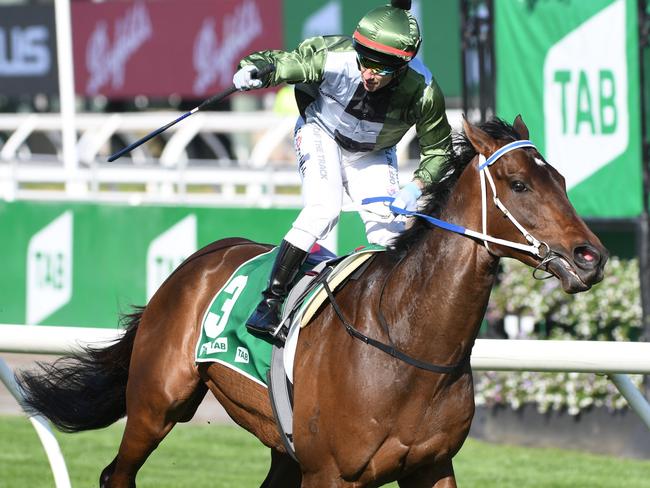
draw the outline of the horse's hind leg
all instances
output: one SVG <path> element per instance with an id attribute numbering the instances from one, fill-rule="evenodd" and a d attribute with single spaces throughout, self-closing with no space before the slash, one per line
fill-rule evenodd
<path id="1" fill-rule="evenodd" d="M 106 466 L 102 471 L 100 475 L 100 488 L 104 488 L 108 486 L 109 480 L 115 470 L 115 466 L 117 462 L 117 455 L 108 466 Z"/>
<path id="2" fill-rule="evenodd" d="M 281 453 L 274 449 L 271 450 L 271 466 L 268 474 L 260 488 L 300 488 L 301 484 L 301 472 L 298 463 L 291 458 L 288 454 Z"/>
<path id="3" fill-rule="evenodd" d="M 126 393 L 126 403 L 127 421 L 112 473 L 109 466 L 102 476 L 105 488 L 134 488 L 136 474 L 148 457 L 171 430 L 176 423 L 191 420 L 207 390 L 206 385 L 201 381 L 188 348 L 175 348 L 162 345 L 165 340 L 169 344 L 178 344 L 179 340 L 165 335 L 171 327 L 158 334 L 148 334 L 148 329 L 140 329 L 136 341 L 130 367 Z"/>
<path id="4" fill-rule="evenodd" d="M 136 475 L 147 458 L 155 449 L 165 436 L 173 427 L 176 423 L 168 422 L 163 424 L 149 421 L 143 423 L 138 421 L 133 422 L 128 420 L 117 457 L 105 470 L 100 478 L 100 487 L 105 488 L 134 488 Z M 112 465 L 113 471 L 109 472 Z"/>
<path id="5" fill-rule="evenodd" d="M 197 382 L 195 390 L 192 394 L 183 398 L 167 398 L 163 402 L 160 394 L 154 396 L 149 392 L 143 390 L 130 399 L 127 392 L 127 409 L 128 415 L 126 425 L 117 457 L 102 473 L 99 484 L 103 488 L 128 488 L 135 487 L 135 476 L 148 457 L 177 423 L 189 420 L 197 409 L 207 390 L 206 386 Z"/>

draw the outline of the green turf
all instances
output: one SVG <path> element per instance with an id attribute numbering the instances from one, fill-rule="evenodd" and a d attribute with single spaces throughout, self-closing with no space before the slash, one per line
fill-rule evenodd
<path id="1" fill-rule="evenodd" d="M 455 459 L 455 469 L 459 487 L 502 488 L 580 488 L 615 487 L 638 488 L 650 486 L 650 461 L 627 460 L 563 450 L 526 448 L 495 445 L 469 440 Z M 195 488 L 202 487 L 231 488 L 258 487 L 265 476 L 269 459 L 268 451 L 253 436 L 235 426 L 193 425 L 178 426 L 152 455 L 140 472 L 137 480 L 139 488 Z M 0 488 L 53 487 L 54 483 L 46 458 L 34 430 L 24 417 L 0 417 Z M 57 435 L 68 466 L 73 488 L 98 486 L 97 480 L 102 468 L 110 462 L 116 453 L 123 427 L 121 422 L 109 428 L 88 433 Z"/>

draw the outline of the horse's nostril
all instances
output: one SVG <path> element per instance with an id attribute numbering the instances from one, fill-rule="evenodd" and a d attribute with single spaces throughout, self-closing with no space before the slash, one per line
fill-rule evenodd
<path id="1" fill-rule="evenodd" d="M 600 263 L 601 257 L 600 253 L 596 249 L 588 245 L 583 246 L 575 247 L 574 254 L 574 258 L 576 263 L 580 266 L 584 268 L 594 268 Z"/>

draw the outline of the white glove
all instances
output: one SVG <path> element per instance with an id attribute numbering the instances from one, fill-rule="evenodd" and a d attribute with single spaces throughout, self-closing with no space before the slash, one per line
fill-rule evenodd
<path id="1" fill-rule="evenodd" d="M 263 81 L 259 79 L 252 76 L 257 74 L 258 70 L 254 65 L 248 65 L 243 67 L 236 72 L 233 77 L 233 84 L 237 90 L 244 91 L 252 89 L 256 89 L 262 87 Z"/>
<path id="2" fill-rule="evenodd" d="M 419 187 L 415 182 L 410 182 L 401 189 L 390 206 L 392 211 L 397 214 L 393 209 L 398 209 L 410 211 L 414 211 L 417 210 L 417 199 L 421 196 L 422 192 Z"/>

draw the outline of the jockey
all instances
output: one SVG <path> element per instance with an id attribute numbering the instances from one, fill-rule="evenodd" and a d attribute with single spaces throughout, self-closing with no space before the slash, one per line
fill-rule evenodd
<path id="1" fill-rule="evenodd" d="M 293 52 L 275 51 L 256 52 L 244 58 L 233 79 L 236 89 L 246 90 L 288 83 L 296 85 L 296 98 L 301 115 L 297 122 L 294 139 L 303 188 L 304 207 L 281 243 L 263 299 L 246 324 L 250 331 L 277 334 L 281 307 L 290 285 L 315 242 L 326 237 L 338 220 L 345 190 L 354 203 L 371 196 L 395 195 L 394 206 L 414 211 L 424 186 L 437 178 L 437 169 L 451 143 L 450 126 L 447 120 L 443 94 L 435 80 L 419 60 L 413 61 L 421 42 L 420 29 L 414 16 L 408 10 L 412 2 L 392 0 L 392 4 L 373 9 L 360 20 L 352 37 L 342 36 L 326 36 L 306 39 Z M 382 203 L 374 203 L 360 211 L 369 243 L 385 245 L 404 229 L 405 221 L 395 219 Z M 399 188 L 395 145 L 414 124 L 421 154 L 421 162 L 411 182 Z M 256 71 L 271 64 L 277 69 L 264 80 L 255 78 Z"/>

